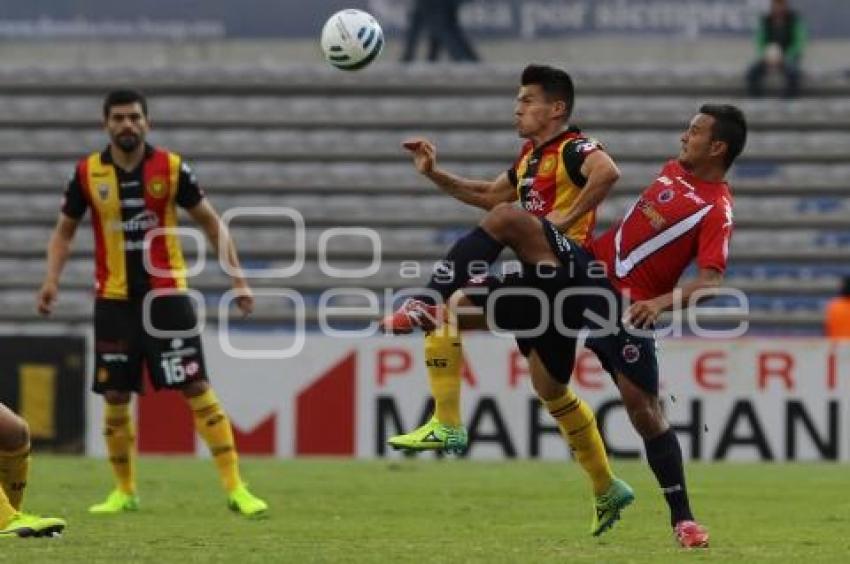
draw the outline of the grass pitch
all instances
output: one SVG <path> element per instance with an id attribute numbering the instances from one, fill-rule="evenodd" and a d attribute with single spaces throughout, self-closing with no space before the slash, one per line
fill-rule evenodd
<path id="1" fill-rule="evenodd" d="M 648 468 L 640 463 L 616 463 L 618 474 L 632 484 L 638 497 L 615 528 L 598 539 L 588 535 L 591 509 L 588 485 L 576 466 L 568 463 L 516 462 L 489 463 L 425 458 L 401 461 L 293 460 L 243 459 L 243 474 L 253 490 L 272 505 L 267 520 L 249 521 L 227 511 L 211 461 L 181 458 L 145 458 L 139 463 L 140 513 L 109 517 L 87 515 L 86 506 L 103 498 L 112 485 L 106 461 L 81 458 L 35 456 L 27 502 L 29 511 L 67 517 L 70 526 L 61 539 L 11 539 L 0 541 L 0 563 L 232 562 L 237 564 L 279 562 L 643 562 L 698 561 L 739 562 L 847 562 L 850 547 L 850 466 L 818 464 L 776 465 L 689 465 L 691 498 L 699 519 L 711 528 L 712 549 L 687 553 L 674 547 L 667 521 L 667 511 Z"/>

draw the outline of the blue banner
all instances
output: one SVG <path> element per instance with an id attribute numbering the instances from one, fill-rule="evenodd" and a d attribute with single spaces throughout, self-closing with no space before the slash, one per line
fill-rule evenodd
<path id="1" fill-rule="evenodd" d="M 404 31 L 407 23 L 408 0 L 230 0 L 150 0 L 128 3 L 109 0 L 0 0 L 0 40 L 62 39 L 165 40 L 178 41 L 235 38 L 316 38 L 324 21 L 331 13 L 344 8 L 359 8 L 371 11 L 390 35 Z M 588 34 L 648 35 L 693 38 L 704 36 L 743 36 L 752 34 L 757 18 L 767 7 L 767 0 L 468 0 L 462 7 L 461 18 L 467 30 L 476 36 L 526 39 Z M 811 38 L 850 38 L 850 2 L 843 0 L 792 0 L 806 20 Z"/>

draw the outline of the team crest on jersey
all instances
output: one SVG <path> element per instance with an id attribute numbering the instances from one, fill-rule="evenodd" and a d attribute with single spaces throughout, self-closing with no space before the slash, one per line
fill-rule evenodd
<path id="1" fill-rule="evenodd" d="M 549 154 L 544 157 L 541 164 L 539 169 L 538 174 L 547 176 L 553 174 L 556 168 L 557 164 L 555 155 Z"/>
<path id="2" fill-rule="evenodd" d="M 665 189 L 658 194 L 657 199 L 658 202 L 664 204 L 668 203 L 675 197 L 675 192 L 671 189 Z"/>
<path id="3" fill-rule="evenodd" d="M 101 200 L 107 200 L 109 195 L 110 188 L 109 184 L 97 184 L 97 192 Z"/>
<path id="4" fill-rule="evenodd" d="M 152 197 L 157 198 L 161 198 L 166 195 L 167 189 L 167 184 L 164 178 L 158 177 L 153 177 L 148 183 L 146 188 L 148 192 Z"/>

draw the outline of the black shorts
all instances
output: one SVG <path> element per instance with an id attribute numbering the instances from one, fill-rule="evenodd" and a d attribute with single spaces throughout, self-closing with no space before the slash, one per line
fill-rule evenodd
<path id="1" fill-rule="evenodd" d="M 604 273 L 603 268 L 588 251 L 559 232 L 556 227 L 543 219 L 543 229 L 553 251 L 567 271 L 569 283 L 576 287 L 581 286 L 591 289 L 587 296 L 576 298 L 577 302 L 568 303 L 567 307 L 578 307 L 602 319 L 610 320 L 610 330 L 606 330 L 605 325 L 589 320 L 587 314 L 582 314 L 581 326 L 592 332 L 585 340 L 585 345 L 596 354 L 605 370 L 615 378 L 619 372 L 644 390 L 658 396 L 659 374 L 656 343 L 652 332 L 628 330 L 623 324 L 624 301 L 622 296 L 612 285 Z M 610 300 L 594 295 L 592 291 L 600 291 L 612 296 Z"/>
<path id="2" fill-rule="evenodd" d="M 490 328 L 513 333 L 535 331 L 533 336 L 517 336 L 516 341 L 520 352 L 527 358 L 534 350 L 553 378 L 563 383 L 568 383 L 574 367 L 578 331 L 580 318 L 575 307 L 561 307 L 561 325 L 570 331 L 559 330 L 559 325 L 555 322 L 553 305 L 557 295 L 566 283 L 560 270 L 545 266 L 523 265 L 522 271 L 501 276 L 488 276 L 474 282 L 464 289 L 464 295 L 475 305 L 491 313 Z"/>
<path id="3" fill-rule="evenodd" d="M 119 300 L 109 299 L 97 299 L 95 303 L 95 372 L 93 382 L 93 391 L 101 394 L 107 391 L 143 391 L 142 380 L 143 369 L 147 368 L 150 381 L 155 389 L 165 388 L 178 389 L 193 381 L 207 379 L 202 346 L 200 335 L 194 330 L 191 335 L 172 338 L 159 338 L 145 332 L 142 299 Z M 150 321 L 153 328 L 162 331 L 190 331 L 196 327 L 197 319 L 191 299 L 180 294 L 156 297 L 150 303 Z"/>

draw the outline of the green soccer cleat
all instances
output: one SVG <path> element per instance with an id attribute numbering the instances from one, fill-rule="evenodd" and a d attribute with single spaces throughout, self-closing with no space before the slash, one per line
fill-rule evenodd
<path id="1" fill-rule="evenodd" d="M 231 510 L 239 513 L 244 516 L 254 518 L 264 517 L 268 509 L 267 503 L 252 494 L 244 484 L 241 484 L 228 495 L 228 506 Z"/>
<path id="2" fill-rule="evenodd" d="M 134 494 L 127 494 L 115 488 L 109 495 L 105 501 L 91 506 L 88 511 L 93 514 L 116 514 L 131 511 L 137 511 L 139 508 L 139 497 Z"/>
<path id="3" fill-rule="evenodd" d="M 66 522 L 62 519 L 49 517 L 43 517 L 22 513 L 17 513 L 4 528 L 0 529 L 0 538 L 25 537 L 59 537 L 66 526 Z"/>
<path id="4" fill-rule="evenodd" d="M 624 481 L 614 477 L 607 491 L 600 495 L 596 496 L 594 503 L 594 515 L 591 528 L 591 532 L 593 536 L 598 536 L 613 527 L 614 523 L 621 518 L 620 512 L 634 501 L 635 497 L 632 488 Z"/>
<path id="5" fill-rule="evenodd" d="M 433 450 L 443 451 L 450 454 L 462 454 L 468 446 L 468 435 L 464 426 L 451 426 L 439 422 L 436 417 L 432 417 L 428 422 L 409 433 L 391 437 L 387 442 L 394 450 L 412 451 L 416 452 L 420 451 Z"/>

